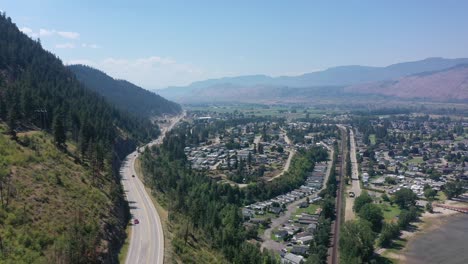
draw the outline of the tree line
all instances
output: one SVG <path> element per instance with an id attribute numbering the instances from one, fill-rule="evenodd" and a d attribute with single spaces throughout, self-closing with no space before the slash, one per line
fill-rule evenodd
<path id="1" fill-rule="evenodd" d="M 313 170 L 315 161 L 326 160 L 327 152 L 320 148 L 314 148 L 310 150 L 301 152 L 294 160 L 288 173 L 282 177 L 276 179 L 270 183 L 261 182 L 243 189 L 225 184 L 218 184 L 202 173 L 191 170 L 188 162 L 183 151 L 186 145 L 186 130 L 183 126 L 168 133 L 162 145 L 151 149 L 147 149 L 142 156 L 142 166 L 146 181 L 154 191 L 163 194 L 168 202 L 169 219 L 173 221 L 184 219 L 189 223 L 186 228 L 187 232 L 180 237 L 173 240 L 173 244 L 179 254 L 184 252 L 184 246 L 191 236 L 195 236 L 200 229 L 206 241 L 211 241 L 210 246 L 223 254 L 228 261 L 234 263 L 277 263 L 277 259 L 267 252 L 261 253 L 258 246 L 246 242 L 248 235 L 244 227 L 240 207 L 258 200 L 264 200 L 297 187 L 305 181 L 307 174 Z"/>

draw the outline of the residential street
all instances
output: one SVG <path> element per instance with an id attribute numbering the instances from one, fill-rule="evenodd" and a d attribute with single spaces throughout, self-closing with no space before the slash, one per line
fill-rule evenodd
<path id="1" fill-rule="evenodd" d="M 287 206 L 287 210 L 277 218 L 273 219 L 271 224 L 269 228 L 265 230 L 261 237 L 263 241 L 261 247 L 262 251 L 265 248 L 270 250 L 274 250 L 279 251 L 285 246 L 271 239 L 272 231 L 276 228 L 280 226 L 284 223 L 288 221 L 292 214 L 292 212 L 296 210 L 298 205 L 303 202 L 306 201 L 307 197 L 305 197 L 296 201 L 295 201 Z M 329 161 L 323 185 L 322 190 L 324 189 L 328 180 L 330 174 L 332 161 Z M 329 151 L 329 157 L 333 159 L 334 153 L 333 148 L 329 147 L 322 143 Z M 311 198 L 316 197 L 320 190 L 314 194 L 308 197 Z"/>

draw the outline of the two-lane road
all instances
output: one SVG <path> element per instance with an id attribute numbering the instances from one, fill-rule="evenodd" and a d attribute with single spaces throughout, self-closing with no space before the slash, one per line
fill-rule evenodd
<path id="1" fill-rule="evenodd" d="M 130 239 L 130 243 L 127 254 L 126 263 L 131 264 L 150 263 L 163 264 L 164 250 L 164 237 L 160 218 L 152 201 L 145 189 L 144 185 L 136 174 L 134 163 L 139 154 L 135 151 L 127 157 L 122 166 L 121 171 L 121 180 L 129 203 L 132 216 L 132 224 L 135 218 L 139 220 L 139 224 L 133 225 Z"/>
<path id="2" fill-rule="evenodd" d="M 146 191 L 145 187 L 139 176 L 135 170 L 135 162 L 140 154 L 136 151 L 127 156 L 122 165 L 120 172 L 122 185 L 126 194 L 126 198 L 129 203 L 132 219 L 131 236 L 125 263 L 130 264 L 163 264 L 164 258 L 164 237 L 161 220 L 158 214 L 150 196 Z M 162 127 L 160 137 L 147 144 L 149 146 L 160 144 L 164 137 L 166 132 L 170 130 L 185 116 L 185 111 L 183 114 L 172 119 L 167 127 Z M 139 223 L 134 225 L 134 219 L 138 219 Z M 144 147 L 139 149 L 143 151 Z"/>

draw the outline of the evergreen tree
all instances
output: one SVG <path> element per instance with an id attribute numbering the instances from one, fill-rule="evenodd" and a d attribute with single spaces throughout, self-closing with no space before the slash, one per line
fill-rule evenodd
<path id="1" fill-rule="evenodd" d="M 64 126 L 62 114 L 60 113 L 59 113 L 55 115 L 53 123 L 53 133 L 56 146 L 63 147 L 65 146 L 66 138 L 66 131 Z"/>

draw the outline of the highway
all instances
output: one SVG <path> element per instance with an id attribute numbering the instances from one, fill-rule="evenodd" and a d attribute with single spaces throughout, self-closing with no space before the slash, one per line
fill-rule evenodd
<path id="1" fill-rule="evenodd" d="M 362 191 L 359 178 L 357 158 L 356 157 L 356 146 L 354 133 L 351 127 L 349 136 L 351 149 L 350 150 L 350 158 L 352 169 L 351 181 L 351 185 L 347 192 L 354 192 L 355 196 L 356 197 L 350 197 L 349 194 L 346 194 L 345 216 L 345 220 L 351 220 L 355 219 L 355 213 L 352 208 L 353 208 L 355 198 L 361 195 Z"/>
<path id="2" fill-rule="evenodd" d="M 141 179 L 141 175 L 137 175 L 135 168 L 135 162 L 139 155 L 138 151 L 134 151 L 125 158 L 120 170 L 121 180 L 127 200 L 129 204 L 132 217 L 131 235 L 125 263 L 130 264 L 141 264 L 145 263 L 158 264 L 163 264 L 164 256 L 164 237 L 161 220 L 152 201 L 150 196 L 146 191 L 145 187 Z M 161 143 L 164 137 L 166 132 L 173 128 L 175 124 L 181 120 L 185 113 L 172 119 L 168 126 L 161 128 L 161 136 L 146 145 L 150 146 Z M 138 219 L 139 223 L 134 225 L 134 219 Z M 140 148 L 141 152 L 144 147 Z"/>

